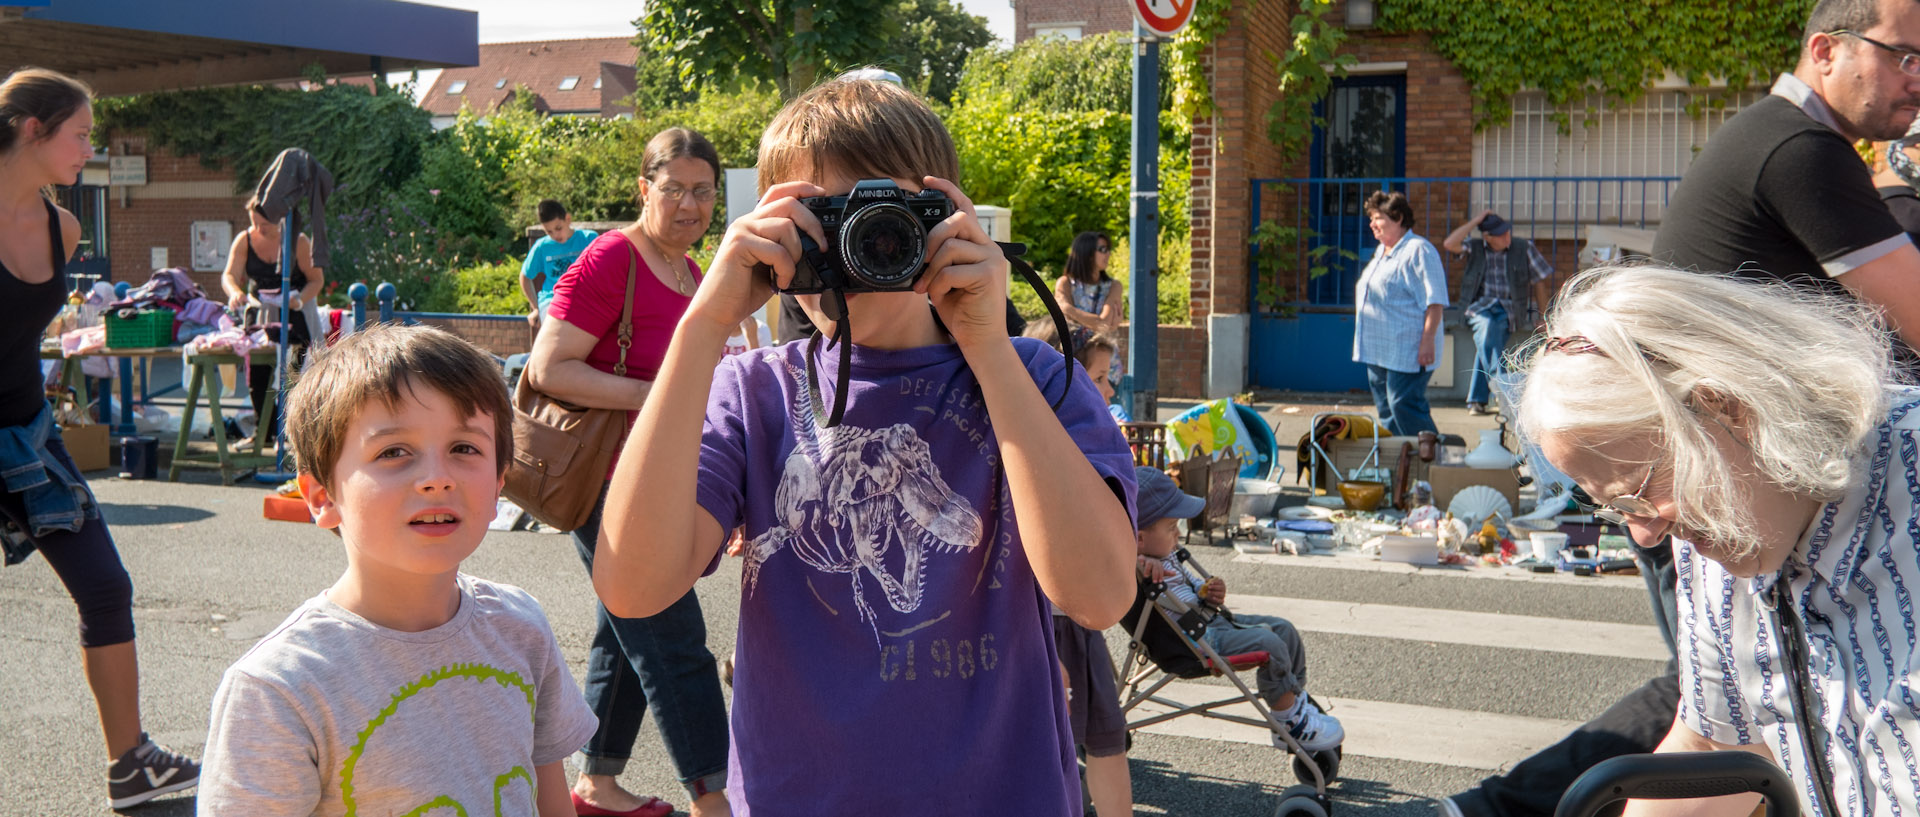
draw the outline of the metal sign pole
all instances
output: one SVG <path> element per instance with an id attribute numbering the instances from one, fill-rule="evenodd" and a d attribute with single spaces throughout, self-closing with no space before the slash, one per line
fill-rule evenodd
<path id="1" fill-rule="evenodd" d="M 1134 28 L 1135 52 L 1133 64 L 1132 135 L 1132 188 L 1130 202 L 1130 297 L 1127 366 L 1129 389 L 1125 401 L 1135 421 L 1154 422 L 1157 418 L 1157 329 L 1158 281 L 1157 250 L 1159 231 L 1157 166 L 1159 127 L 1158 40 L 1137 21 Z"/>

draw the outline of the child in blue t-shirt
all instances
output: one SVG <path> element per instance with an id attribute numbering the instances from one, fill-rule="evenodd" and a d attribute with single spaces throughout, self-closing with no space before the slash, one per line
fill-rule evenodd
<path id="1" fill-rule="evenodd" d="M 594 230 L 572 228 L 569 212 L 558 200 L 546 199 L 538 203 L 537 215 L 546 234 L 533 244 L 522 266 L 522 291 L 530 306 L 528 323 L 537 329 L 553 296 L 554 288 L 559 279 L 598 235 Z"/>
<path id="2" fill-rule="evenodd" d="M 611 483 L 593 583 L 611 613 L 646 616 L 673 602 L 716 565 L 728 531 L 744 525 L 742 600 L 735 668 L 728 798 L 736 814 L 1078 815 L 1080 791 L 1049 615 L 1049 599 L 1086 627 L 1102 630 L 1119 619 L 1133 599 L 1130 510 L 1133 479 L 1130 453 L 1093 383 L 1045 345 L 1006 334 L 1008 263 L 957 186 L 958 158 L 950 136 L 927 104 L 895 84 L 846 78 L 816 87 L 786 106 L 760 141 L 760 204 L 732 225 L 677 331 Z M 842 369 L 838 347 L 798 342 L 721 359 L 722 340 L 794 273 L 803 233 L 822 246 L 837 246 L 799 198 L 848 193 L 860 179 L 890 178 L 905 191 L 939 190 L 956 210 L 924 238 L 926 265 L 913 290 L 849 294 L 851 363 L 843 423 L 829 428 L 816 400 L 830 404 Z M 835 334 L 817 293 L 797 298 L 824 338 Z"/>

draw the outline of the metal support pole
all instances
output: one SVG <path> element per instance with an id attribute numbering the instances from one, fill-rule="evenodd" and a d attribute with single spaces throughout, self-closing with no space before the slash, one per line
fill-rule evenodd
<path id="1" fill-rule="evenodd" d="M 1132 189 L 1130 201 L 1130 283 L 1129 334 L 1125 401 L 1135 421 L 1152 422 L 1157 420 L 1158 359 L 1157 326 L 1157 251 L 1159 234 L 1157 160 L 1159 130 L 1158 41 L 1136 22 L 1132 110 Z"/>
<path id="2" fill-rule="evenodd" d="M 397 296 L 397 290 L 393 284 L 382 282 L 376 289 L 376 296 L 379 302 L 378 312 L 380 323 L 390 322 L 394 320 L 394 307 Z"/>
<path id="3" fill-rule="evenodd" d="M 348 296 L 351 303 L 353 324 L 356 332 L 365 325 L 366 311 L 365 301 L 368 294 L 368 287 L 363 282 L 355 282 L 349 287 Z"/>
<path id="4" fill-rule="evenodd" d="M 286 467 L 286 444 L 284 416 L 285 398 L 290 360 L 290 321 L 299 315 L 291 309 L 291 302 L 295 295 L 291 285 L 291 276 L 296 260 L 295 209 L 290 206 L 282 221 L 282 250 L 279 261 L 280 279 L 280 330 L 276 345 L 276 363 L 273 385 L 273 420 L 278 429 L 256 428 L 255 434 L 276 433 L 275 449 L 276 457 L 274 472 L 256 472 L 256 481 L 270 483 L 282 482 L 295 476 Z M 243 359 L 242 366 L 249 362 Z M 264 422 L 267 418 L 256 418 Z"/>

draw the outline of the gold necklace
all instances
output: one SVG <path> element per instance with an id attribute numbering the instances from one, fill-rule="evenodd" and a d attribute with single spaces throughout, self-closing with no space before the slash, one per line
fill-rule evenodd
<path id="1" fill-rule="evenodd" d="M 694 287 L 687 279 L 683 264 L 676 264 L 671 261 L 652 238 L 645 234 L 644 230 L 638 230 L 639 234 L 644 238 L 646 242 L 662 260 L 663 264 L 672 267 L 675 275 L 675 293 L 685 297 L 690 297 L 693 293 Z"/>

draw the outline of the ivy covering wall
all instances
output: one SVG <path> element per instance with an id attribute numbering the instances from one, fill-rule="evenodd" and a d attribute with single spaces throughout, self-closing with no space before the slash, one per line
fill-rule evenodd
<path id="1" fill-rule="evenodd" d="M 1389 34 L 1428 33 L 1433 50 L 1459 68 L 1472 89 L 1476 127 L 1496 125 L 1510 118 L 1512 95 L 1527 88 L 1543 91 L 1565 129 L 1597 93 L 1615 102 L 1633 102 L 1669 71 L 1697 87 L 1723 82 L 1733 88 L 1768 84 L 1775 74 L 1793 69 L 1804 24 L 1815 0 L 1665 0 L 1623 3 L 1616 0 L 1538 0 L 1534 2 L 1461 2 L 1457 0 L 1378 0 L 1378 31 Z M 1295 154 L 1310 137 L 1310 104 L 1325 92 L 1328 65 L 1336 76 L 1341 68 L 1333 58 L 1348 33 L 1325 20 L 1332 4 L 1324 0 L 1299 0 L 1290 24 L 1288 53 L 1261 55 L 1277 65 L 1282 99 L 1268 110 L 1269 136 L 1284 153 Z M 1204 117 L 1212 112 L 1211 95 L 1201 59 L 1216 38 L 1252 4 L 1285 0 L 1196 0 L 1194 17 L 1169 48 L 1176 111 Z"/>
<path id="2" fill-rule="evenodd" d="M 1389 32 L 1430 31 L 1434 50 L 1460 68 L 1474 92 L 1476 125 L 1482 127 L 1506 121 L 1511 113 L 1510 96 L 1525 88 L 1538 88 L 1562 115 L 1563 128 L 1595 92 L 1625 103 L 1636 99 L 1669 70 L 1697 87 L 1721 80 L 1736 88 L 1768 84 L 1776 73 L 1791 70 L 1797 58 L 1803 27 L 1813 0 L 1668 0 L 1643 3 L 1606 0 L 1540 0 L 1528 3 L 1493 2 L 1465 4 L 1452 0 L 1380 0 L 1381 30 Z"/>

